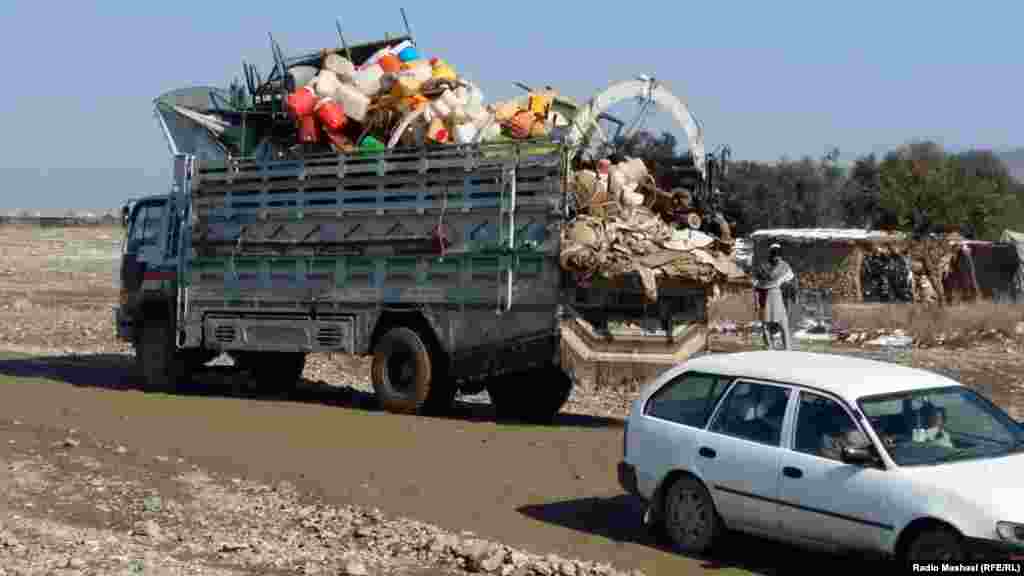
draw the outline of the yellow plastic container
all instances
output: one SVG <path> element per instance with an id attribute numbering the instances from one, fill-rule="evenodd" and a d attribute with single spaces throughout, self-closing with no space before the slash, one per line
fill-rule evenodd
<path id="1" fill-rule="evenodd" d="M 432 66 L 432 75 L 433 79 L 454 81 L 458 80 L 454 69 L 444 61 L 439 59 L 436 59 L 431 62 Z"/>
<path id="2" fill-rule="evenodd" d="M 544 93 L 531 93 L 529 97 L 529 109 L 533 113 L 546 118 L 549 112 L 554 99 L 554 95 L 546 92 Z"/>

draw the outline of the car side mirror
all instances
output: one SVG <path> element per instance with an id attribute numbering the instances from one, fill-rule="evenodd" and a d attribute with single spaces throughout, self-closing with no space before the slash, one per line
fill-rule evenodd
<path id="1" fill-rule="evenodd" d="M 863 466 L 875 465 L 878 461 L 878 457 L 875 451 L 870 447 L 855 447 L 847 446 L 842 448 L 841 456 L 844 463 Z"/>

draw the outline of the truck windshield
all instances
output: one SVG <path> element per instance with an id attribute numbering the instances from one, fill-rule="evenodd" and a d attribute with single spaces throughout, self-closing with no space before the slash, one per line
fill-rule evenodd
<path id="1" fill-rule="evenodd" d="M 997 457 L 1020 451 L 1024 448 L 1024 428 L 998 407 L 984 397 L 965 387 L 956 386 L 945 388 L 913 391 L 862 398 L 858 403 L 883 443 L 885 449 L 898 466 L 932 465 L 967 459 Z"/>

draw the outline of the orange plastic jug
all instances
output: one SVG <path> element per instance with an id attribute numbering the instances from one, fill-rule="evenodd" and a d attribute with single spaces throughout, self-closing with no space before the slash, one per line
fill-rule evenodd
<path id="1" fill-rule="evenodd" d="M 344 126 L 347 120 L 342 106 L 330 98 L 325 98 L 320 100 L 314 110 L 316 117 L 319 121 L 327 130 L 334 131 L 340 131 Z"/>
<path id="2" fill-rule="evenodd" d="M 427 138 L 432 141 L 438 143 L 444 143 L 448 141 L 449 134 L 445 124 L 440 118 L 434 118 L 429 125 L 427 132 Z"/>
<path id="3" fill-rule="evenodd" d="M 385 73 L 398 73 L 401 69 L 401 62 L 397 56 L 389 53 L 382 56 L 378 62 L 378 65 L 382 68 Z"/>
<path id="4" fill-rule="evenodd" d="M 312 114 L 317 101 L 315 93 L 313 89 L 309 87 L 304 87 L 288 95 L 286 102 L 288 110 L 292 117 L 297 119 Z"/>

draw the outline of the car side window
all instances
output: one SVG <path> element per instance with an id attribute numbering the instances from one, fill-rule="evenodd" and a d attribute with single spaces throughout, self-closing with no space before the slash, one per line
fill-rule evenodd
<path id="1" fill-rule="evenodd" d="M 842 447 L 865 447 L 868 443 L 867 438 L 846 410 L 835 400 L 823 395 L 801 390 L 799 404 L 797 409 L 794 445 L 796 451 L 834 460 L 841 461 Z"/>
<path id="2" fill-rule="evenodd" d="M 728 383 L 729 379 L 721 376 L 699 373 L 684 373 L 671 380 L 650 398 L 645 408 L 645 415 L 679 424 L 700 428 L 704 427 L 714 407 Z"/>
<path id="3" fill-rule="evenodd" d="M 710 429 L 710 431 L 773 446 L 779 446 L 781 442 L 781 435 L 790 389 L 778 386 L 751 382 L 739 381 L 731 388 L 718 411 Z"/>

